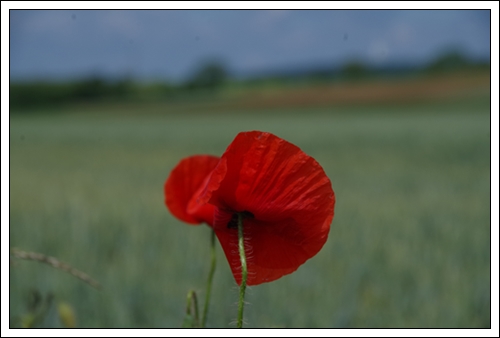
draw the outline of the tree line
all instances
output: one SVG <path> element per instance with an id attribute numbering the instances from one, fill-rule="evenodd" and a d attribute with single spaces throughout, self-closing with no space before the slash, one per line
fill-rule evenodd
<path id="1" fill-rule="evenodd" d="M 131 100 L 135 101 L 168 100 L 182 99 L 193 95 L 206 93 L 212 94 L 225 86 L 236 83 L 223 63 L 219 62 L 208 62 L 200 67 L 186 82 L 178 84 L 173 84 L 166 82 L 140 83 L 130 78 L 126 78 L 112 81 L 98 76 L 94 76 L 76 81 L 62 82 L 37 81 L 33 82 L 10 82 L 10 110 L 39 107 L 49 107 L 78 102 L 113 101 Z M 424 67 L 400 66 L 370 67 L 362 62 L 354 61 L 349 62 L 340 67 L 327 67 L 312 69 L 296 69 L 251 77 L 237 81 L 241 86 L 246 84 L 254 86 L 271 81 L 276 84 L 300 81 L 319 82 L 344 81 L 356 81 L 382 77 L 407 76 L 413 74 L 435 74 L 465 70 L 485 70 L 490 68 L 490 62 L 483 62 L 471 61 L 458 52 L 452 52 L 443 55 Z"/>

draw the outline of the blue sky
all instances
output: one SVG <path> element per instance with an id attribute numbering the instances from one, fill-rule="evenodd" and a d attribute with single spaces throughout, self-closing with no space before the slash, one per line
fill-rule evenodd
<path id="1" fill-rule="evenodd" d="M 142 79 L 164 79 L 172 81 L 182 81 L 192 75 L 198 65 L 206 60 L 215 59 L 223 61 L 234 75 L 250 75 L 267 71 L 328 64 L 339 65 L 352 58 L 376 65 L 405 63 L 420 64 L 428 62 L 447 50 L 456 49 L 473 59 L 490 60 L 490 11 L 468 10 L 373 10 L 354 11 L 350 10 L 247 10 L 243 11 L 197 10 L 188 11 L 170 10 L 81 10 L 40 10 L 26 11 L 10 10 L 10 79 L 23 79 L 42 78 L 63 79 L 88 76 L 96 74 L 115 77 L 131 76 Z"/>

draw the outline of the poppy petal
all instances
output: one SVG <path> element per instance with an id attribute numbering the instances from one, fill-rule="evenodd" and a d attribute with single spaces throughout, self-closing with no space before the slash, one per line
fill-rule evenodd
<path id="1" fill-rule="evenodd" d="M 256 285 L 266 282 L 270 282 L 293 272 L 309 258 L 315 255 L 323 245 L 327 238 L 329 232 L 324 230 L 323 234 L 309 239 L 297 229 L 301 228 L 291 218 L 280 222 L 267 223 L 252 219 L 244 219 L 244 240 L 248 274 L 247 285 Z M 234 277 L 237 283 L 241 284 L 241 266 L 238 245 L 238 232 L 236 227 L 227 227 L 232 217 L 231 213 L 217 208 L 215 214 L 214 229 L 228 261 Z"/>
<path id="2" fill-rule="evenodd" d="M 212 226 L 213 222 L 214 206 L 206 203 L 199 203 L 200 194 L 204 191 L 204 186 L 208 180 L 211 173 L 219 161 L 219 158 L 211 155 L 196 155 L 181 160 L 177 166 L 172 171 L 164 185 L 165 204 L 174 216 L 183 221 L 192 224 L 198 224 L 205 222 Z"/>
<path id="3" fill-rule="evenodd" d="M 314 256 L 326 242 L 334 212 L 335 197 L 330 181 L 319 164 L 296 146 L 270 133 L 253 131 L 238 134 L 226 151 L 210 177 L 200 200 L 209 202 L 217 207 L 214 222 L 214 228 L 238 283 L 239 258 L 234 247 L 237 243 L 237 231 L 226 222 L 235 212 L 247 212 L 254 217 L 244 219 L 245 246 L 249 251 L 247 262 L 248 268 L 248 285 L 254 285 L 274 280 L 294 271 L 308 259 Z"/>

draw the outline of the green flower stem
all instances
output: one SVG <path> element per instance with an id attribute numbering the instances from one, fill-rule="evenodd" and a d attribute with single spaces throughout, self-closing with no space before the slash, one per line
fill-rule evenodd
<path id="1" fill-rule="evenodd" d="M 242 328 L 243 322 L 244 296 L 246 288 L 247 278 L 247 269 L 245 251 L 244 244 L 243 221 L 243 217 L 242 213 L 238 213 L 238 241 L 239 251 L 241 263 L 241 269 L 242 273 L 239 298 L 238 309 L 237 328 Z"/>
<path id="2" fill-rule="evenodd" d="M 211 265 L 208 277 L 207 283 L 206 294 L 203 312 L 201 327 L 205 327 L 207 316 L 208 310 L 211 294 L 211 289 L 213 277 L 215 270 L 216 266 L 216 262 L 215 239 L 215 233 L 212 229 L 211 234 Z"/>

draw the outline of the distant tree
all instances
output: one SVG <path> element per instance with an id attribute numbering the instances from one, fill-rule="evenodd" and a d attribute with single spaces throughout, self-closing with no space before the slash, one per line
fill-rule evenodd
<path id="1" fill-rule="evenodd" d="M 444 72 L 451 71 L 468 68 L 472 66 L 472 63 L 468 59 L 463 56 L 463 54 L 457 51 L 453 51 L 444 54 L 439 57 L 433 62 L 431 62 L 427 68 L 428 71 L 433 72 Z"/>
<path id="2" fill-rule="evenodd" d="M 227 78 L 227 72 L 225 68 L 221 63 L 217 62 L 210 62 L 203 65 L 194 75 L 187 83 L 187 87 L 191 89 L 215 89 L 221 86 Z"/>
<path id="3" fill-rule="evenodd" d="M 342 67 L 340 72 L 342 77 L 346 79 L 358 79 L 363 78 L 369 75 L 370 73 L 370 69 L 359 61 L 352 61 L 347 63 Z"/>
<path id="4" fill-rule="evenodd" d="M 134 82 L 132 78 L 128 77 L 125 77 L 114 83 L 108 84 L 109 88 L 109 93 L 107 94 L 111 97 L 118 98 L 126 98 L 131 96 L 138 91 Z"/>
<path id="5" fill-rule="evenodd" d="M 16 82 L 10 84 L 10 107 L 14 109 L 21 108 L 36 107 L 56 105 L 66 102 L 71 94 L 71 89 L 64 84 L 60 83 L 30 82 L 22 83 L 14 83 Z"/>
<path id="6" fill-rule="evenodd" d="M 98 76 L 93 76 L 86 79 L 78 81 L 73 84 L 73 99 L 78 100 L 93 100 L 104 97 L 107 93 L 108 87 L 104 80 Z"/>

